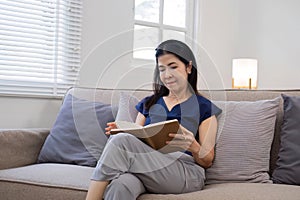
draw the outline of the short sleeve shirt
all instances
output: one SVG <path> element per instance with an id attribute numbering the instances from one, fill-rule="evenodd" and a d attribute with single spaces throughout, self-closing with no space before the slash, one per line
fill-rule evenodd
<path id="1" fill-rule="evenodd" d="M 196 136 L 198 132 L 198 128 L 201 123 L 208 118 L 214 115 L 218 115 L 223 111 L 215 105 L 208 99 L 202 96 L 193 94 L 190 98 L 183 102 L 174 106 L 171 110 L 168 109 L 163 98 L 164 97 L 160 97 L 154 105 L 148 110 L 146 109 L 145 104 L 150 97 L 150 96 L 146 97 L 139 102 L 136 106 L 136 110 L 145 116 L 146 120 L 144 126 L 149 124 L 167 120 L 177 119 L 181 125 L 189 130 Z"/>

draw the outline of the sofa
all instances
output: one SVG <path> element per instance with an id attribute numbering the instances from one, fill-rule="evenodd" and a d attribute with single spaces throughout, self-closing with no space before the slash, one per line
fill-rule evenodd
<path id="1" fill-rule="evenodd" d="M 0 200 L 24 199 L 29 200 L 68 200 L 81 200 L 85 199 L 90 180 L 94 167 L 84 164 L 82 165 L 70 162 L 39 162 L 41 150 L 45 145 L 45 142 L 51 131 L 54 131 L 49 129 L 34 128 L 30 129 L 0 130 Z M 184 194 L 153 194 L 145 193 L 138 197 L 139 200 L 163 200 L 167 199 L 210 200 L 279 200 L 298 200 L 300 197 L 300 187 L 296 184 L 288 184 L 284 183 L 278 184 L 273 183 L 272 179 L 272 175 L 278 164 L 278 155 L 281 147 L 280 142 L 280 137 L 284 114 L 282 94 L 293 96 L 300 96 L 300 90 L 215 90 L 211 91 L 205 90 L 200 93 L 209 98 L 218 105 L 223 102 L 241 103 L 242 102 L 257 102 L 274 99 L 277 99 L 276 110 L 274 124 L 257 123 L 254 128 L 261 126 L 267 126 L 271 128 L 272 134 L 269 145 L 261 152 L 258 146 L 253 148 L 259 149 L 258 155 L 263 154 L 268 156 L 262 160 L 264 167 L 262 170 L 264 174 L 263 179 L 257 179 L 257 173 L 253 176 L 244 178 L 238 174 L 236 179 L 231 177 L 224 177 L 221 181 L 216 175 L 219 171 L 212 166 L 212 171 L 207 170 L 207 177 L 208 181 L 203 190 Z M 140 99 L 152 93 L 150 90 L 143 90 L 99 89 L 75 87 L 70 89 L 66 94 L 70 94 L 79 98 L 94 102 L 102 102 L 115 106 L 116 110 L 120 110 L 120 95 L 124 94 Z M 245 159 L 240 162 L 235 161 L 236 169 L 231 169 L 230 163 L 227 163 L 226 173 L 222 172 L 222 176 L 232 173 L 233 174 L 244 170 L 239 168 L 244 162 L 248 164 L 252 162 L 257 165 L 259 158 L 251 159 L 249 161 Z M 225 158 L 226 150 L 218 151 L 218 145 L 216 145 L 216 164 L 218 161 L 218 155 L 222 153 Z M 246 149 L 245 145 L 253 145 L 261 141 L 249 141 L 246 143 L 241 144 L 243 149 Z M 253 150 L 248 150 L 242 153 L 243 157 L 247 157 L 247 153 Z M 257 105 L 251 109 L 251 104 L 244 106 L 252 111 Z M 249 172 L 252 173 L 256 166 L 251 166 Z M 231 110 L 223 108 L 223 114 Z M 230 113 L 227 121 L 234 114 Z M 251 121 L 255 120 L 246 115 Z M 240 155 L 238 154 L 231 159 L 234 159 Z M 219 148 L 228 148 L 228 145 Z M 252 133 L 247 133 L 247 137 Z"/>

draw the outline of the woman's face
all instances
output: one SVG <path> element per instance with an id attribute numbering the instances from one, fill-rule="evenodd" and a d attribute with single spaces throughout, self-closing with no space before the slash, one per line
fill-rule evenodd
<path id="1" fill-rule="evenodd" d="M 160 74 L 160 78 L 165 87 L 166 87 L 171 91 L 176 93 L 187 89 L 188 84 L 189 84 L 187 79 L 192 67 L 191 62 L 188 67 L 174 55 L 172 54 L 165 54 L 159 57 L 158 58 L 158 69 Z"/>

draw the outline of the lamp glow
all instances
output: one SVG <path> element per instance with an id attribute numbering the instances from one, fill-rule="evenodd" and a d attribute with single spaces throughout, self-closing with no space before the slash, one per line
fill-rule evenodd
<path id="1" fill-rule="evenodd" d="M 256 89 L 257 87 L 257 64 L 259 62 L 255 59 L 250 59 L 242 58 L 240 59 L 233 59 L 232 66 L 232 88 L 241 89 Z"/>

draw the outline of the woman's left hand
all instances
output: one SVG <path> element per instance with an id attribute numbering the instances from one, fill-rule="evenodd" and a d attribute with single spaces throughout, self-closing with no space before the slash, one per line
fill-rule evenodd
<path id="1" fill-rule="evenodd" d="M 200 146 L 198 142 L 196 140 L 192 132 L 188 130 L 184 127 L 181 124 L 180 126 L 180 132 L 176 133 L 169 133 L 169 135 L 172 139 L 173 137 L 172 141 L 167 141 L 167 144 L 171 146 L 178 147 L 183 150 L 185 150 L 193 152 L 193 150 L 196 146 Z"/>

